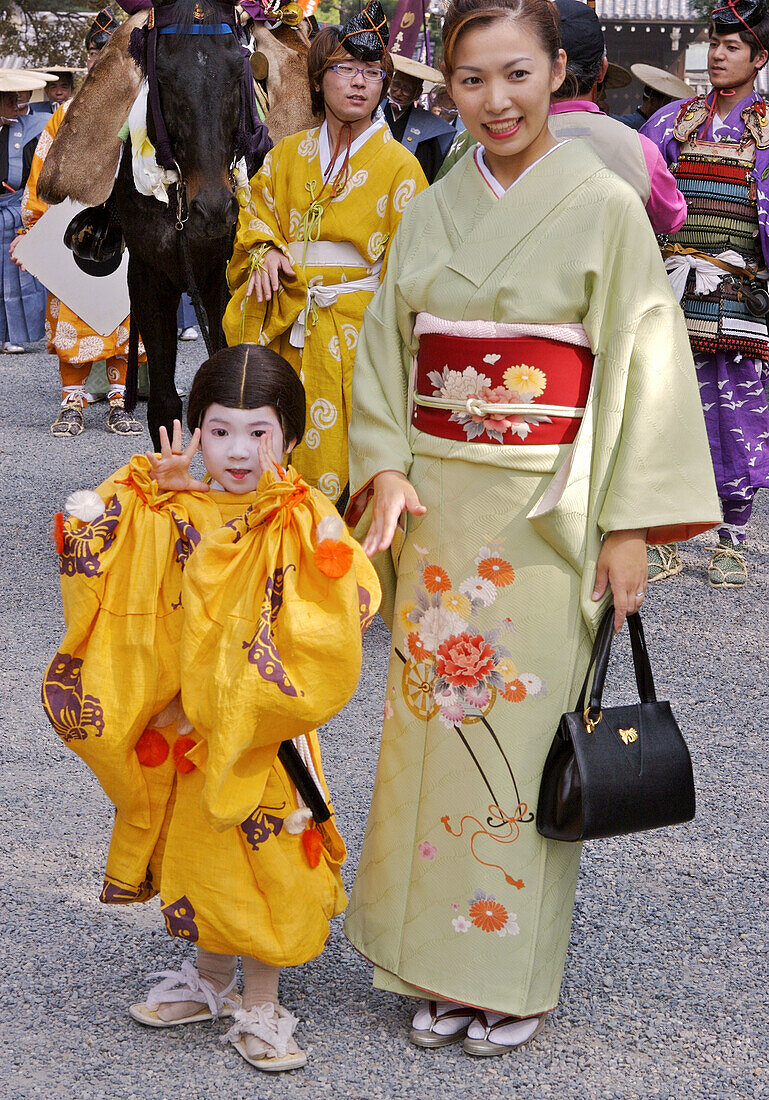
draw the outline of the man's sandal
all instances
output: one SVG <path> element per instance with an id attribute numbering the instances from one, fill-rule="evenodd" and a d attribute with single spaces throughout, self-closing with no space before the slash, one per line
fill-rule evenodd
<path id="1" fill-rule="evenodd" d="M 721 540 L 711 559 L 708 570 L 708 577 L 709 585 L 714 588 L 743 588 L 747 583 L 748 577 L 744 549 L 740 544 L 733 545 L 730 540 Z"/>
<path id="2" fill-rule="evenodd" d="M 683 564 L 678 555 L 677 543 L 647 545 L 647 576 L 649 582 L 661 580 L 675 576 L 683 570 Z"/>
<path id="3" fill-rule="evenodd" d="M 489 1023 L 486 1014 L 482 1011 L 477 1011 L 473 1022 L 468 1029 L 468 1034 L 463 1043 L 464 1052 L 471 1055 L 482 1057 L 497 1056 L 506 1054 L 530 1041 L 541 1031 L 545 1023 L 545 1014 L 538 1017 L 523 1018 L 512 1016 L 502 1016 L 493 1023 Z M 495 1033 L 509 1027 L 515 1027 L 515 1033 L 507 1036 L 508 1042 L 495 1041 L 492 1037 Z M 470 1035 L 471 1030 L 483 1034 Z"/>
<path id="4" fill-rule="evenodd" d="M 413 1044 L 425 1048 L 440 1048 L 457 1042 L 463 1039 L 471 1022 L 475 1018 L 476 1010 L 451 1002 L 425 1001 L 413 1018 L 409 1039 Z M 454 1021 L 448 1031 L 437 1031 L 435 1026 L 448 1021 Z"/>
<path id="5" fill-rule="evenodd" d="M 231 993 L 235 985 L 235 977 L 224 990 L 220 991 L 209 981 L 201 977 L 196 967 L 186 960 L 179 971 L 168 970 L 151 974 L 150 978 L 162 978 L 161 982 L 149 991 L 145 1002 L 131 1004 L 128 1010 L 131 1017 L 139 1023 L 149 1027 L 162 1028 L 176 1027 L 185 1024 L 210 1021 L 218 1017 L 230 1017 L 241 1004 L 239 995 Z M 178 1019 L 165 1020 L 160 1017 L 157 1010 L 162 1005 L 167 1005 L 189 1001 L 200 1003 L 200 1009 Z"/>
<path id="6" fill-rule="evenodd" d="M 238 1009 L 234 1014 L 234 1024 L 220 1041 L 230 1042 L 245 1061 L 260 1071 L 274 1073 L 303 1068 L 307 1063 L 307 1055 L 295 1042 L 293 1035 L 299 1020 L 281 1006 L 266 1003 L 257 1005 L 249 1010 Z"/>

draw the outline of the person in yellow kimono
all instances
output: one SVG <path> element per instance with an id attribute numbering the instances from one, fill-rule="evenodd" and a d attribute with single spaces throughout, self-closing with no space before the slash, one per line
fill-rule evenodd
<path id="1" fill-rule="evenodd" d="M 45 675 L 41 697 L 56 734 L 92 769 L 116 809 L 101 900 L 109 905 L 142 902 L 159 893 L 168 934 L 197 945 L 196 965 L 187 959 L 128 1010 L 137 1022 L 160 1029 L 234 1014 L 227 1037 L 246 1060 L 262 1071 L 297 1069 L 307 1061 L 292 1035 L 298 1021 L 277 999 L 280 968 L 303 963 L 322 952 L 331 920 L 346 904 L 339 869 L 346 853 L 330 805 L 316 729 L 343 707 L 355 691 L 361 667 L 361 636 L 380 603 L 376 574 L 330 502 L 284 463 L 305 430 L 305 395 L 291 365 L 271 350 L 247 345 L 221 350 L 199 368 L 190 393 L 188 419 L 193 439 L 183 451 L 180 422 L 175 422 L 172 443 L 161 428 L 162 453 L 134 457 L 96 490 L 73 493 L 56 525 L 67 632 Z M 204 482 L 192 478 L 188 468 L 200 444 L 207 472 Z M 235 992 L 237 954 L 242 957 L 243 1000 Z"/>
<path id="2" fill-rule="evenodd" d="M 103 336 L 93 330 L 58 298 L 49 293 L 47 298 L 45 331 L 49 353 L 58 356 L 62 390 L 61 405 L 50 431 L 60 439 L 78 435 L 84 430 L 83 410 L 87 404 L 85 384 L 95 361 L 106 361 L 108 411 L 106 425 L 109 431 L 122 435 L 137 435 L 143 432 L 142 424 L 126 410 L 124 402 L 129 334 L 129 318 L 125 319 L 112 334 Z M 54 111 L 38 142 L 22 201 L 22 232 L 28 231 L 49 208 L 40 198 L 37 189 L 39 176 L 46 156 L 71 103 L 71 98 Z M 87 65 L 90 70 L 118 23 L 105 21 L 108 12 L 100 12 L 93 21 L 86 36 L 86 47 L 89 51 Z M 143 344 L 139 342 L 140 362 L 145 360 Z M 18 238 L 11 245 L 12 255 L 16 244 Z"/>
<path id="3" fill-rule="evenodd" d="M 345 27 L 324 27 L 312 41 L 308 59 L 311 94 L 316 114 L 326 116 L 322 125 L 281 140 L 267 156 L 259 173 L 252 179 L 252 201 L 241 210 L 228 278 L 232 296 L 224 317 L 225 338 L 231 344 L 246 340 L 272 347 L 292 363 L 304 381 L 308 402 L 308 431 L 293 460 L 307 481 L 335 501 L 346 495 L 348 476 L 347 434 L 350 411 L 353 362 L 363 314 L 384 273 L 390 242 L 408 202 L 428 185 L 416 159 L 393 138 L 383 120 L 371 120 L 389 85 L 393 67 L 385 48 L 387 33 L 382 10 L 375 1 Z M 372 21 L 380 28 L 377 34 L 369 28 Z"/>

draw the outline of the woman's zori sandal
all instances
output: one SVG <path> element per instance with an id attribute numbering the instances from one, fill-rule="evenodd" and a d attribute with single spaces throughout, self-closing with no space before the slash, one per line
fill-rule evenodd
<path id="1" fill-rule="evenodd" d="M 473 1021 L 470 1025 L 463 1043 L 464 1052 L 471 1055 L 483 1057 L 503 1055 L 533 1039 L 543 1029 L 545 1022 L 545 1015 L 522 1018 L 477 1010 Z"/>
<path id="2" fill-rule="evenodd" d="M 413 1018 L 409 1038 L 412 1043 L 423 1048 L 439 1048 L 462 1040 L 466 1034 L 468 1026 L 475 1017 L 475 1010 L 452 1002 L 438 1002 L 432 1001 L 423 1001 Z"/>
<path id="3" fill-rule="evenodd" d="M 166 970 L 149 975 L 151 979 L 162 978 L 160 982 L 149 991 L 145 1002 L 129 1005 L 129 1013 L 133 1019 L 144 1025 L 157 1028 L 164 1028 L 212 1020 L 218 1017 L 229 1017 L 241 1005 L 240 995 L 232 992 L 235 987 L 236 977 L 221 991 L 210 981 L 200 976 L 197 968 L 188 961 L 183 961 L 180 971 Z M 193 1002 L 192 1010 L 181 1016 L 174 1018 L 173 1008 L 180 1002 Z M 170 1008 L 169 1018 L 164 1018 L 158 1012 Z M 199 1004 L 199 1008 L 195 1009 L 193 1004 Z"/>
<path id="4" fill-rule="evenodd" d="M 280 1005 L 266 1003 L 256 1005 L 249 1010 L 238 1009 L 234 1014 L 234 1023 L 221 1041 L 230 1042 L 246 1061 L 260 1071 L 279 1072 L 301 1068 L 307 1064 L 307 1056 L 292 1037 L 299 1021 L 291 1013 Z"/>

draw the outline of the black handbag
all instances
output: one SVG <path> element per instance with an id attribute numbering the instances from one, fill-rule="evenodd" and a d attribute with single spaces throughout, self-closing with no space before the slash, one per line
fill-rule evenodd
<path id="1" fill-rule="evenodd" d="M 538 800 L 536 824 L 538 832 L 546 838 L 564 841 L 583 841 L 672 825 L 691 820 L 695 814 L 695 794 L 690 754 L 668 703 L 657 700 L 640 614 L 633 614 L 627 618 L 640 703 L 602 709 L 602 697 L 613 636 L 614 607 L 610 607 L 601 620 L 585 680 L 574 712 L 563 714 L 545 763 Z M 585 703 L 592 666 L 596 666 L 587 707 Z"/>

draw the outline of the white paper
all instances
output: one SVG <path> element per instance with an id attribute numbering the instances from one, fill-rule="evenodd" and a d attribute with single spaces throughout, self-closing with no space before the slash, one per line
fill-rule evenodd
<path id="1" fill-rule="evenodd" d="M 26 269 L 92 329 L 101 336 L 109 336 L 131 312 L 127 282 L 128 252 L 124 252 L 120 266 L 110 275 L 103 277 L 89 276 L 77 266 L 72 252 L 64 244 L 63 237 L 69 223 L 78 212 L 84 209 L 82 205 L 68 199 L 59 204 L 50 206 L 28 233 L 22 236 L 14 253 Z"/>

